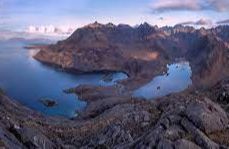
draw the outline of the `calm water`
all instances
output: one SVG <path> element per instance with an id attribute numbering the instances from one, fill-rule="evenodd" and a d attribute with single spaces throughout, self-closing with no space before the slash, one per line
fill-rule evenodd
<path id="1" fill-rule="evenodd" d="M 104 74 L 99 74 L 75 75 L 60 71 L 44 65 L 33 59 L 32 56 L 38 51 L 34 50 L 27 50 L 22 48 L 29 43 L 15 41 L 5 42 L 0 41 L 0 87 L 4 89 L 9 96 L 17 100 L 21 103 L 33 109 L 41 112 L 48 115 L 57 116 L 64 116 L 71 117 L 75 115 L 75 111 L 81 109 L 85 107 L 86 103 L 78 100 L 77 96 L 63 93 L 63 90 L 68 88 L 75 87 L 80 84 L 88 84 L 101 85 L 106 86 L 114 84 L 116 80 L 120 80 L 128 77 L 122 73 L 114 73 L 112 81 L 104 81 Z M 49 108 L 44 106 L 40 101 L 42 98 L 46 98 L 54 100 L 57 102 L 57 106 Z"/>
<path id="2" fill-rule="evenodd" d="M 174 64 L 173 64 L 166 66 L 168 67 L 168 71 L 167 74 L 160 76 L 155 77 L 151 82 L 140 88 L 136 90 L 133 94 L 137 97 L 142 97 L 147 99 L 151 99 L 167 95 L 171 93 L 179 92 L 184 90 L 189 87 L 192 83 L 191 77 L 192 73 L 191 68 L 188 62 L 182 62 Z"/>

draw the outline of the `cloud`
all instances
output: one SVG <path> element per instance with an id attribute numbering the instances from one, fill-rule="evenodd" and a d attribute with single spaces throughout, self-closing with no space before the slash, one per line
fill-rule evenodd
<path id="1" fill-rule="evenodd" d="M 186 22 L 182 22 L 175 25 L 192 25 L 196 23 L 193 21 L 188 21 Z"/>
<path id="2" fill-rule="evenodd" d="M 227 11 L 229 11 L 229 1 L 227 0 L 207 0 L 209 5 L 209 9 L 210 8 L 214 10 L 222 12 Z"/>
<path id="3" fill-rule="evenodd" d="M 189 25 L 204 26 L 212 26 L 213 24 L 213 22 L 211 20 L 207 19 L 201 19 L 197 21 L 191 21 L 183 22 L 176 25 Z"/>
<path id="4" fill-rule="evenodd" d="M 157 12 L 158 13 L 168 11 L 182 11 L 184 10 L 189 11 L 193 11 L 210 10 L 219 12 L 228 11 L 229 11 L 229 0 L 156 0 L 151 4 L 151 8 L 153 12 Z"/>
<path id="5" fill-rule="evenodd" d="M 224 20 L 216 22 L 218 25 L 223 24 L 229 24 L 229 19 L 225 20 Z"/>
<path id="6" fill-rule="evenodd" d="M 156 2 L 152 3 L 151 7 L 154 11 L 161 12 L 159 11 L 175 10 L 193 10 L 198 9 L 197 0 L 157 0 Z"/>
<path id="7" fill-rule="evenodd" d="M 212 25 L 213 24 L 211 20 L 207 19 L 202 19 L 198 20 L 196 23 L 195 21 L 195 25 Z"/>
<path id="8" fill-rule="evenodd" d="M 30 25 L 26 31 L 26 32 L 34 34 L 39 34 L 43 35 L 41 34 L 52 35 L 65 35 L 72 34 L 74 30 L 75 29 L 66 26 L 58 27 L 57 27 L 53 25 L 49 25 L 43 26 L 45 25 L 38 26 L 34 26 Z"/>

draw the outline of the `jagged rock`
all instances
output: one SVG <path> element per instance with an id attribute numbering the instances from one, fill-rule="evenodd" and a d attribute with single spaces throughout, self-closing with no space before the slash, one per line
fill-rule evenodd
<path id="1" fill-rule="evenodd" d="M 44 135 L 39 131 L 34 128 L 24 127 L 21 128 L 17 127 L 13 127 L 9 129 L 23 144 L 29 148 L 55 148 L 55 145 Z"/>
<path id="2" fill-rule="evenodd" d="M 218 116 L 225 116 L 225 112 L 217 105 L 208 99 L 200 100 L 202 99 L 191 99 L 195 97 L 190 98 L 186 97 L 188 98 L 182 101 L 182 97 L 177 97 L 181 100 L 174 100 L 168 101 L 169 107 L 162 101 L 165 106 L 162 110 L 164 111 L 157 123 L 149 132 L 142 136 L 135 142 L 130 146 L 134 148 L 138 148 L 142 147 L 145 148 L 149 147 L 152 148 L 157 146 L 159 142 L 165 142 L 160 144 L 160 146 L 166 145 L 169 149 L 168 141 L 164 141 L 169 139 L 170 144 L 175 145 L 176 141 L 186 138 L 188 136 L 195 141 L 195 143 L 204 148 L 219 148 L 219 145 L 210 139 L 205 134 L 205 129 L 208 133 L 208 125 L 202 125 L 206 127 L 202 132 L 200 129 L 201 124 L 205 124 L 206 119 L 202 118 L 202 113 L 208 113 L 207 118 L 215 117 L 216 113 L 218 113 Z M 222 127 L 209 127 L 209 132 L 225 130 L 227 128 L 223 125 Z M 186 145 L 190 144 L 194 147 L 198 148 L 198 146 L 191 142 L 187 142 L 183 141 L 178 145 Z M 193 125 L 193 119 L 202 121 L 200 125 Z M 209 107 L 214 107 L 218 110 L 212 111 L 214 112 L 209 112 L 207 107 L 211 106 Z M 197 109 L 190 110 L 191 107 L 197 107 Z M 223 123 L 221 124 L 227 123 L 227 116 Z M 191 116 L 192 115 L 191 119 L 186 119 Z M 200 114 L 192 114 L 196 112 Z M 170 98 L 174 98 L 172 95 Z"/>

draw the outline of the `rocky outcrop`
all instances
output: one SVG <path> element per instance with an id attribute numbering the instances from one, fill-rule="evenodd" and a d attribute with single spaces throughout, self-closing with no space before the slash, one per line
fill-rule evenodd
<path id="1" fill-rule="evenodd" d="M 187 101 L 187 97 L 184 104 L 181 99 L 179 103 L 160 103 L 164 112 L 158 122 L 155 128 L 148 133 L 134 144 L 132 144 L 138 148 L 138 147 L 150 144 L 152 147 L 157 146 L 158 143 L 166 141 L 167 143 L 161 143 L 163 144 L 167 144 L 168 142 L 171 147 L 177 143 L 173 141 L 175 141 L 186 138 L 189 138 L 189 140 L 194 142 L 200 146 L 206 148 L 218 148 L 219 146 L 215 142 L 208 138 L 207 134 L 210 134 L 210 132 L 216 132 L 218 129 L 223 130 L 227 128 L 228 123 L 228 119 L 225 112 L 222 112 L 221 108 L 210 113 L 210 115 L 206 115 L 206 113 L 209 113 L 208 108 L 200 107 L 202 104 L 207 107 L 208 106 L 219 107 L 207 99 L 202 100 L 200 99 L 196 100 L 191 98 L 191 101 Z M 216 121 L 215 125 L 211 126 L 210 127 L 206 121 L 213 123 L 212 118 Z M 222 120 L 217 120 L 217 115 L 218 111 L 220 113 Z M 217 124 L 222 125 L 224 128 L 217 127 Z M 175 99 L 170 97 L 170 98 L 165 100 Z M 196 109 L 190 110 L 192 107 Z M 168 104 L 169 106 L 163 107 Z M 199 114 L 193 114 L 197 112 Z M 172 100 L 168 102 L 173 102 Z M 198 107 L 193 107 L 195 105 Z M 204 115 L 206 117 L 203 119 Z M 208 129 L 204 129 L 204 127 L 207 128 Z M 192 110 L 198 110 L 197 111 Z M 167 102 L 169 101 L 164 101 Z"/>

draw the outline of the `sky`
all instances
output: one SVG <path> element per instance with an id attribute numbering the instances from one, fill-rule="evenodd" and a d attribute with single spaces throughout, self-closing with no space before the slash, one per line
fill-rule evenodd
<path id="1" fill-rule="evenodd" d="M 111 22 L 115 24 L 119 24 L 121 23 L 128 24 L 133 26 L 142 23 L 147 22 L 153 25 L 163 26 L 167 25 L 172 26 L 178 24 L 201 26 L 202 25 L 211 26 L 217 24 L 225 24 L 229 23 L 229 0 L 0 0 L 0 29 L 23 30 L 32 25 L 36 26 L 47 25 L 51 25 L 61 27 L 68 27 L 77 28 L 96 21 L 103 23 Z"/>

